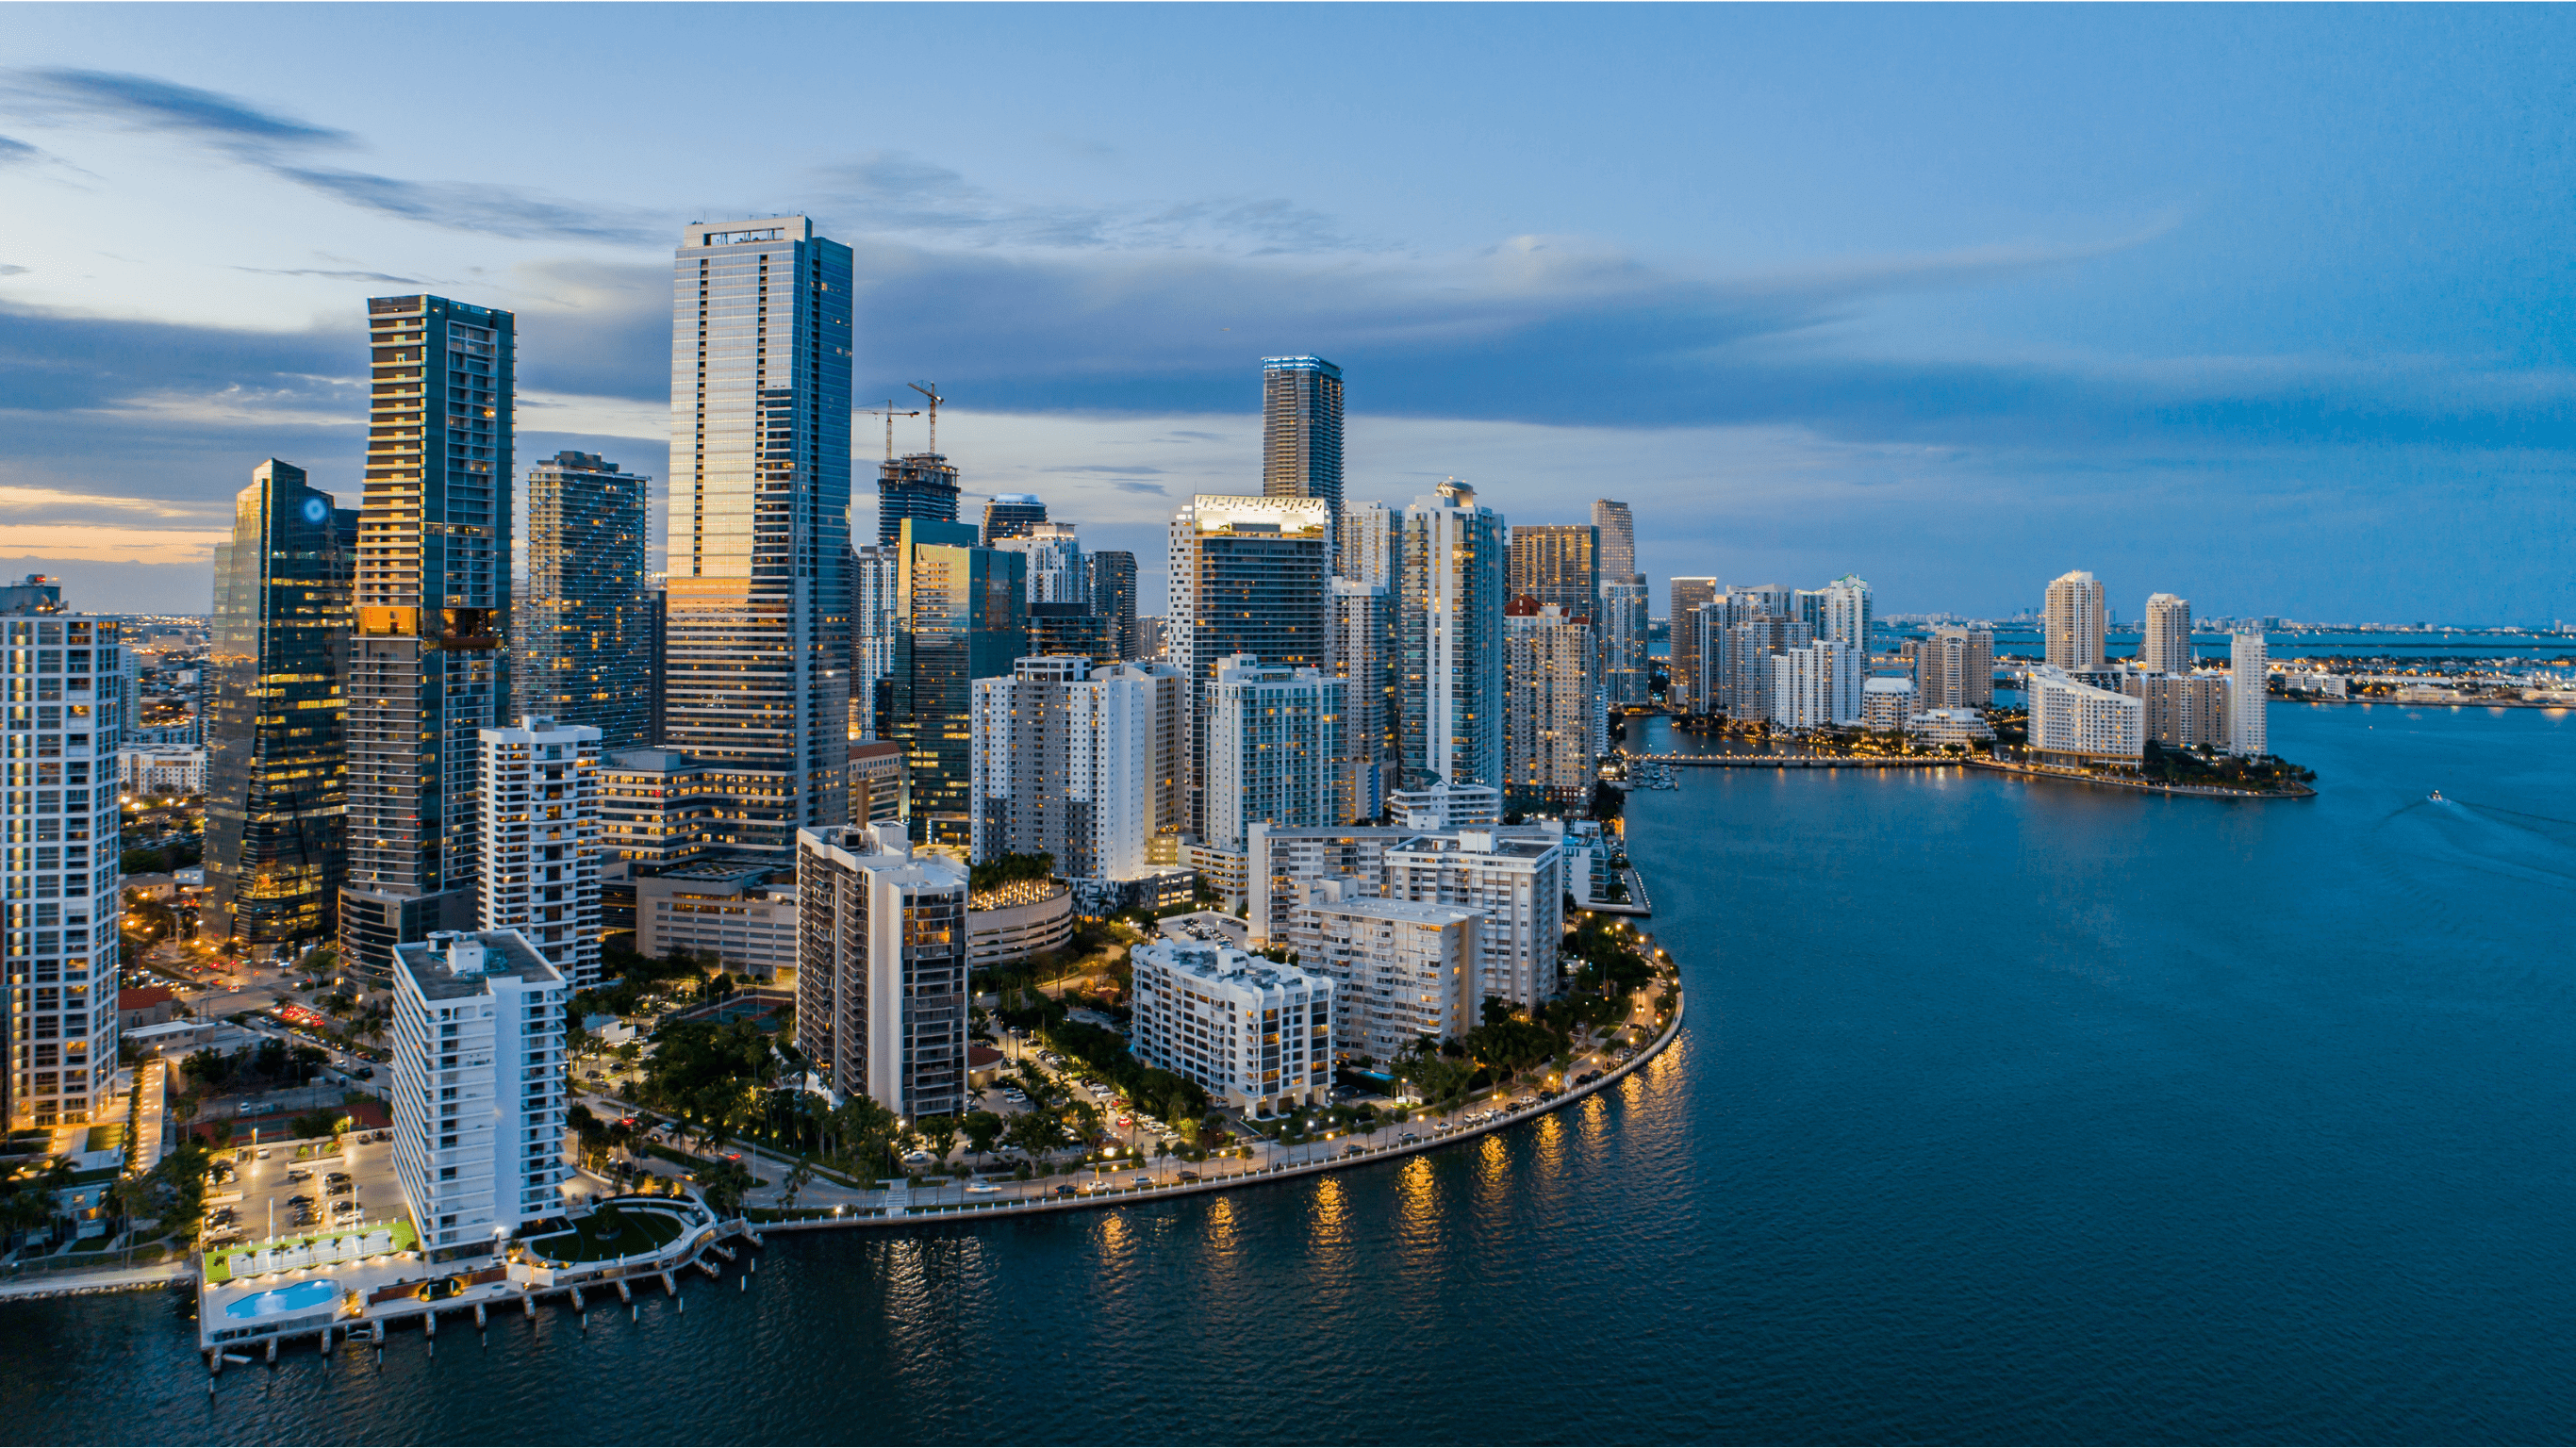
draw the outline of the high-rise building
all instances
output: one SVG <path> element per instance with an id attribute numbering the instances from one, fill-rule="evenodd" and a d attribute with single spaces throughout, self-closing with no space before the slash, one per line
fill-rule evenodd
<path id="1" fill-rule="evenodd" d="M 849 561 L 851 650 L 848 670 L 850 701 L 848 738 L 854 741 L 873 741 L 886 729 L 887 691 L 894 660 L 900 572 L 898 547 L 857 548 Z"/>
<path id="2" fill-rule="evenodd" d="M 1102 668 L 1121 662 L 1111 641 L 1111 625 L 1108 617 L 1093 612 L 1088 602 L 1030 603 L 1027 610 L 1025 654 L 1079 656 Z"/>
<path id="3" fill-rule="evenodd" d="M 2230 752 L 2242 756 L 2254 757 L 2268 754 L 2268 640 L 2258 629 L 2244 628 L 2232 635 L 2228 716 Z"/>
<path id="4" fill-rule="evenodd" d="M 1452 478 L 1407 508 L 1403 520 L 1398 659 L 1401 749 L 1407 786 L 1439 782 L 1498 785 L 1504 780 L 1502 623 L 1507 575 L 1503 517 L 1477 501 L 1471 486 Z"/>
<path id="5" fill-rule="evenodd" d="M 1396 736 L 1397 705 L 1395 661 L 1397 617 L 1393 592 L 1385 586 L 1342 577 L 1331 580 L 1331 655 L 1334 673 L 1346 682 L 1340 793 L 1334 812 L 1339 820 L 1375 819 L 1383 810 L 1388 792 L 1400 780 Z"/>
<path id="6" fill-rule="evenodd" d="M 1046 505 L 1038 495 L 1024 493 L 995 494 L 988 501 L 984 512 L 982 542 L 986 547 L 999 546 L 1007 540 L 1029 537 L 1049 520 Z M 1067 530 L 1063 536 L 1069 540 L 1072 536 L 1069 525 L 1063 525 Z"/>
<path id="7" fill-rule="evenodd" d="M 6 970 L 10 987 L 4 1026 L 8 1068 L 0 1109 L 12 1130 L 91 1122 L 108 1106 L 117 1067 L 120 889 L 117 763 L 124 709 L 116 694 L 125 663 L 118 620 L 60 612 L 60 600 L 20 594 L 22 612 L 0 619 L 0 682 L 4 688 L 9 788 L 0 792 L 0 822 L 10 846 L 0 858 L 0 899 L 6 900 Z"/>
<path id="8" fill-rule="evenodd" d="M 1873 732 L 1896 732 L 1904 730 L 1917 709 L 1918 691 L 1913 679 L 1902 677 L 1872 677 L 1864 680 L 1862 687 L 1862 725 Z"/>
<path id="9" fill-rule="evenodd" d="M 1641 575 L 1630 575 L 1621 579 L 1604 579 L 1596 605 L 1597 632 L 1603 661 L 1601 676 L 1605 700 L 1610 706 L 1644 706 L 1651 701 L 1648 588 Z"/>
<path id="10" fill-rule="evenodd" d="M 1376 881 L 1344 876 L 1297 882 L 1300 898 L 1288 925 L 1287 942 L 1302 970 L 1332 979 L 1337 1002 L 1334 1045 L 1341 1058 L 1356 1065 L 1390 1063 L 1425 1036 L 1436 1042 L 1461 1038 L 1479 1022 L 1474 990 L 1479 964 L 1478 931 L 1483 919 L 1479 912 L 1450 905 L 1378 898 Z"/>
<path id="11" fill-rule="evenodd" d="M 347 756 L 346 873 L 338 920 L 343 975 L 365 990 L 391 986 L 394 945 L 473 923 L 478 837 L 480 731 L 508 717 L 512 566 L 510 483 L 514 471 L 515 323 L 511 313 L 424 295 L 376 298 L 368 303 L 373 355 L 370 430 L 354 577 L 355 623 L 344 680 Z"/>
<path id="12" fill-rule="evenodd" d="M 436 932 L 425 941 L 398 944 L 393 951 L 392 1152 L 397 1180 L 424 1250 L 492 1248 L 525 1223 L 562 1215 L 561 1185 L 572 1173 L 562 1159 L 568 1071 L 564 1032 L 573 983 L 517 932 Z"/>
<path id="13" fill-rule="evenodd" d="M 2044 636 L 2045 662 L 2073 673 L 2099 671 L 2104 665 L 2107 624 L 2103 586 L 2090 572 L 2072 571 L 2053 580 L 2047 587 L 2044 605 Z"/>
<path id="14" fill-rule="evenodd" d="M 1993 675 L 1993 636 L 1990 629 L 1944 626 L 1916 644 L 1914 681 L 1920 710 L 1985 709 L 1992 707 Z"/>
<path id="15" fill-rule="evenodd" d="M 1191 686 L 1193 832 L 1207 839 L 1205 692 L 1214 683 L 1220 660 L 1247 653 L 1274 667 L 1327 667 L 1330 657 L 1328 598 L 1332 517 L 1329 501 L 1319 498 L 1198 495 L 1176 513 L 1169 527 L 1170 610 L 1166 657 L 1186 671 Z"/>
<path id="16" fill-rule="evenodd" d="M 923 453 L 888 459 L 879 466 L 877 547 L 890 549 L 898 543 L 903 520 L 956 524 L 960 491 L 959 470 L 938 453 Z"/>
<path id="17" fill-rule="evenodd" d="M 2216 671 L 2175 674 L 2123 670 L 2118 677 L 2120 691 L 2143 701 L 2143 736 L 2165 748 L 2188 749 L 2204 746 L 2222 751 L 2231 747 L 2228 707 L 2231 678 L 2225 673 Z"/>
<path id="18" fill-rule="evenodd" d="M 1600 567 L 1601 529 L 1590 525 L 1518 525 L 1509 530 L 1508 592 L 1513 600 L 1530 599 L 1540 606 L 1558 604 L 1568 618 L 1594 620 L 1605 577 Z"/>
<path id="19" fill-rule="evenodd" d="M 1201 1085 L 1211 1104 L 1249 1116 L 1264 1116 L 1333 1100 L 1333 979 L 1224 946 L 1185 940 L 1156 940 L 1137 947 L 1127 958 L 1135 964 L 1135 1059 Z"/>
<path id="20" fill-rule="evenodd" d="M 1808 624 L 1757 610 L 1728 628 L 1723 646 L 1722 712 L 1737 721 L 1768 719 L 1773 714 L 1778 659 L 1789 650 L 1814 642 Z"/>
<path id="21" fill-rule="evenodd" d="M 971 845 L 973 813 L 971 720 L 973 680 L 1008 676 L 1026 650 L 1025 555 L 980 546 L 972 525 L 906 520 L 900 542 L 895 655 L 889 691 L 890 738 L 903 750 L 907 821 L 916 840 L 965 849 Z"/>
<path id="22" fill-rule="evenodd" d="M 1668 616 L 1670 631 L 1670 702 L 1677 712 L 1696 714 L 1710 710 L 1701 673 L 1700 625 L 1693 612 L 1722 593 L 1718 580 L 1706 577 L 1674 577 L 1669 582 Z"/>
<path id="23" fill-rule="evenodd" d="M 1865 674 L 1861 651 L 1836 639 L 1819 639 L 1781 651 L 1772 661 L 1773 692 L 1770 713 L 1772 722 L 1785 728 L 1802 730 L 1862 723 L 1862 691 Z"/>
<path id="24" fill-rule="evenodd" d="M 705 853 L 709 828 L 724 802 L 702 763 L 665 750 L 635 750 L 608 755 L 599 768 L 600 852 L 606 866 L 625 864 L 663 866 L 687 863 Z"/>
<path id="25" fill-rule="evenodd" d="M 2190 674 L 2196 665 L 2192 643 L 2191 608 L 2188 600 L 2169 593 L 2156 593 L 2147 600 L 2142 634 L 2139 664 L 2146 672 L 2179 675 Z"/>
<path id="26" fill-rule="evenodd" d="M 667 717 L 667 696 L 663 662 L 666 657 L 668 597 L 662 574 L 652 574 L 647 595 L 648 643 L 647 654 L 651 662 L 648 684 L 649 699 L 646 738 L 657 747 L 664 734 Z"/>
<path id="27" fill-rule="evenodd" d="M 806 829 L 798 836 L 797 897 L 800 920 L 795 1044 L 835 1091 L 866 1096 L 908 1120 L 961 1114 L 971 1102 L 966 1061 L 969 1018 L 967 868 L 942 855 L 916 854 L 900 825 Z"/>
<path id="28" fill-rule="evenodd" d="M 734 795 L 727 821 L 734 848 L 786 861 L 798 829 L 846 819 L 845 769 L 848 720 L 851 407 L 851 251 L 817 235 L 807 217 L 787 216 L 686 226 L 674 260 L 672 501 L 668 545 L 665 745 L 705 761 Z"/>
<path id="29" fill-rule="evenodd" d="M 1600 668 L 1601 649 L 1589 620 L 1556 603 L 1543 604 L 1525 594 L 1507 606 L 1504 622 L 1506 695 L 1505 710 L 1506 797 L 1517 809 L 1567 810 L 1590 797 L 1605 736 Z"/>
<path id="30" fill-rule="evenodd" d="M 1822 620 L 1815 637 L 1838 641 L 1857 651 L 1865 658 L 1870 646 L 1870 633 L 1873 622 L 1872 591 L 1868 582 L 1847 573 L 1821 590 Z"/>
<path id="31" fill-rule="evenodd" d="M 1148 781 L 1148 824 L 1147 857 L 1150 864 L 1169 865 L 1178 859 L 1178 838 L 1192 829 L 1189 785 L 1192 757 L 1190 726 L 1190 681 L 1179 667 L 1166 663 L 1136 662 L 1091 673 L 1093 681 L 1136 681 L 1148 690 L 1152 761 Z"/>
<path id="32" fill-rule="evenodd" d="M 1019 659 L 1013 676 L 974 681 L 973 858 L 982 861 L 1008 854 L 1050 854 L 1056 874 L 1073 878 L 1129 880 L 1149 873 L 1148 844 L 1157 827 L 1157 691 L 1154 680 L 1141 673 L 1108 667 L 1095 675 L 1086 657 L 1029 657 Z"/>
<path id="33" fill-rule="evenodd" d="M 1269 666 L 1246 654 L 1220 660 L 1214 682 L 1205 690 L 1208 783 L 1203 840 L 1226 850 L 1241 850 L 1246 827 L 1257 820 L 1287 828 L 1342 823 L 1333 817 L 1337 807 L 1345 681 L 1309 667 Z"/>
<path id="34" fill-rule="evenodd" d="M 595 454 L 567 450 L 531 469 L 528 480 L 528 592 L 520 611 L 515 706 L 566 723 L 596 728 L 606 750 L 632 749 L 651 743 L 650 691 L 659 660 L 653 649 L 646 553 L 649 478 L 625 472 Z"/>
<path id="35" fill-rule="evenodd" d="M 1591 506 L 1591 519 L 1600 536 L 1600 573 L 1606 579 L 1624 580 L 1637 573 L 1633 516 L 1627 503 L 1598 498 Z"/>
<path id="36" fill-rule="evenodd" d="M 515 727 L 483 729 L 481 777 L 485 849 L 478 887 L 481 930 L 515 932 L 540 951 L 578 989 L 590 989 L 600 981 L 603 832 L 599 729 L 530 714 Z"/>
<path id="37" fill-rule="evenodd" d="M 1092 611 L 1089 581 L 1075 525 L 1040 520 L 1018 524 L 1015 530 L 996 537 L 988 529 L 986 545 L 1021 553 L 1028 559 L 1025 583 L 1029 603 L 1079 604 L 1084 612 Z"/>
<path id="38" fill-rule="evenodd" d="M 213 636 L 207 667 L 215 678 L 205 733 L 207 928 L 220 936 L 259 945 L 322 940 L 331 934 L 344 865 L 346 743 L 341 673 L 349 638 L 351 569 L 355 568 L 358 510 L 337 508 L 331 495 L 309 487 L 303 469 L 272 459 L 253 469 L 253 482 L 236 496 L 233 533 L 216 548 Z"/>
<path id="39" fill-rule="evenodd" d="M 1341 518 L 1340 542 L 1335 565 L 1335 576 L 1385 587 L 1392 593 L 1400 588 L 1402 511 L 1381 502 L 1371 501 L 1348 505 Z"/>
<path id="40" fill-rule="evenodd" d="M 1386 848 L 1381 894 L 1388 898 L 1449 905 L 1479 911 L 1485 918 L 1478 931 L 1477 1000 L 1496 996 L 1520 1008 L 1535 1006 L 1560 994 L 1559 950 L 1563 934 L 1566 859 L 1561 838 L 1506 834 L 1490 830 L 1468 830 L 1412 837 Z"/>
<path id="41" fill-rule="evenodd" d="M 1264 391 L 1263 494 L 1275 498 L 1314 498 L 1326 501 L 1337 546 L 1343 511 L 1343 378 L 1340 368 L 1317 356 L 1264 358 Z"/>
<path id="42" fill-rule="evenodd" d="M 1124 550 L 1104 550 L 1085 555 L 1092 611 L 1109 620 L 1111 647 L 1121 662 L 1140 658 L 1136 603 L 1137 575 L 1135 554 Z"/>
<path id="43" fill-rule="evenodd" d="M 2028 677 L 2029 718 L 2028 735 L 2031 751 L 2045 762 L 2135 764 L 2143 757 L 2144 707 L 2142 700 L 2081 682 L 2053 663 L 2032 668 Z"/>

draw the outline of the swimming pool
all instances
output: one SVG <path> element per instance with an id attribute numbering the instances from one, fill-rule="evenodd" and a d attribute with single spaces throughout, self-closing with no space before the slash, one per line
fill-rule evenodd
<path id="1" fill-rule="evenodd" d="M 314 1279 L 251 1295 L 228 1305 L 224 1310 L 226 1317 L 238 1319 L 262 1318 L 300 1311 L 330 1302 L 339 1292 L 334 1279 Z"/>

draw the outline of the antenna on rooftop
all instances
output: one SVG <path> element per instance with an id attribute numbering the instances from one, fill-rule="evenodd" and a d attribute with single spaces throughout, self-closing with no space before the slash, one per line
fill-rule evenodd
<path id="1" fill-rule="evenodd" d="M 892 422 L 897 416 L 908 417 L 921 415 L 919 410 L 900 412 L 895 410 L 893 400 L 889 398 L 884 409 L 856 409 L 857 412 L 868 415 L 880 415 L 885 418 L 886 434 L 886 458 L 889 462 L 894 459 L 892 436 Z"/>
<path id="2" fill-rule="evenodd" d="M 944 400 L 937 392 L 935 382 L 929 383 L 911 383 L 907 385 L 927 398 L 929 403 L 929 452 L 937 454 L 936 439 L 936 415 L 939 404 Z"/>

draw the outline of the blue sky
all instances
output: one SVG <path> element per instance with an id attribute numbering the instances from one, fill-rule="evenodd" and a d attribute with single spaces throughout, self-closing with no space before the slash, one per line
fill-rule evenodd
<path id="1" fill-rule="evenodd" d="M 2201 611 L 2354 620 L 2536 621 L 2576 616 L 2569 544 L 2576 230 L 2570 13 L 2546 8 L 731 7 L 11 7 L 0 43 L 0 569 L 64 572 L 89 605 L 203 609 L 209 546 L 254 463 L 276 454 L 354 499 L 362 438 L 362 299 L 426 288 L 520 313 L 521 463 L 576 445 L 660 476 L 667 466 L 667 255 L 683 221 L 804 210 L 859 253 L 860 404 L 931 377 L 951 396 L 941 442 L 981 491 L 1039 491 L 1096 546 L 1136 548 L 1155 593 L 1161 520 L 1185 494 L 1256 486 L 1258 357 L 1317 351 L 1349 373 L 1349 495 L 1403 501 L 1455 473 L 1517 522 L 1575 521 L 1595 495 L 1631 501 L 1660 612 L 1670 574 L 1810 585 L 1858 571 L 1890 610 L 2012 611 L 2068 567 L 2101 574 L 2126 618 L 2155 590 L 2186 593 Z"/>

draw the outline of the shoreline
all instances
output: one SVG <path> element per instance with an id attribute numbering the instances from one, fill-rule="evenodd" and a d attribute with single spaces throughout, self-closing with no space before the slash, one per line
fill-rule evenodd
<path id="1" fill-rule="evenodd" d="M 2130 780 L 2034 766 L 2007 764 L 1987 759 L 1961 761 L 1967 768 L 2031 778 L 2040 778 L 2186 797 L 2232 800 L 2271 800 L 2315 798 L 2318 791 L 2302 784 L 2282 791 L 2235 790 L 2208 786 L 2181 785 L 2141 780 Z"/>

